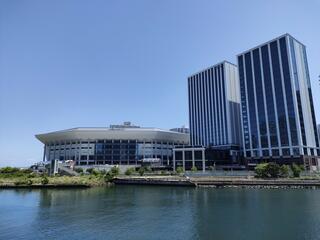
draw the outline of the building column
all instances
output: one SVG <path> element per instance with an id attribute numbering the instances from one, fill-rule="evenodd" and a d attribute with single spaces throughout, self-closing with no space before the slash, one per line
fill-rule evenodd
<path id="1" fill-rule="evenodd" d="M 184 172 L 185 170 L 185 152 L 186 151 L 182 150 L 182 157 L 183 167 Z"/>
<path id="2" fill-rule="evenodd" d="M 195 153 L 193 148 L 192 151 L 192 166 L 195 167 Z"/>
<path id="3" fill-rule="evenodd" d="M 202 171 L 205 172 L 205 151 L 206 150 L 202 149 Z"/>
<path id="4" fill-rule="evenodd" d="M 88 140 L 87 145 L 87 163 L 85 164 L 89 165 L 89 150 L 90 142 L 88 138 L 87 142 Z"/>
<path id="5" fill-rule="evenodd" d="M 176 152 L 173 148 L 173 171 L 177 170 L 176 169 L 176 165 L 175 156 L 175 152 Z"/>
<path id="6" fill-rule="evenodd" d="M 43 162 L 45 162 L 46 154 L 46 143 L 44 146 L 43 160 Z"/>

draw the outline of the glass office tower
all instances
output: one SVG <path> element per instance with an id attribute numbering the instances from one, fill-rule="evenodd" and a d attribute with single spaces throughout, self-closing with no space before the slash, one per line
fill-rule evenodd
<path id="1" fill-rule="evenodd" d="M 234 146 L 238 151 L 241 142 L 240 107 L 240 95 L 237 71 L 237 66 L 225 61 L 192 75 L 188 79 L 189 114 L 190 132 L 190 137 L 191 145 L 195 146 L 214 147 L 227 147 Z"/>
<path id="2" fill-rule="evenodd" d="M 293 162 L 303 164 L 307 167 L 319 165 L 318 164 L 320 154 L 319 149 L 319 144 L 308 66 L 305 46 L 288 34 L 286 34 L 275 39 L 242 53 L 238 55 L 238 62 L 241 102 L 241 113 L 242 119 L 244 155 L 249 165 L 258 163 L 264 161 L 274 161 L 289 164 Z"/>

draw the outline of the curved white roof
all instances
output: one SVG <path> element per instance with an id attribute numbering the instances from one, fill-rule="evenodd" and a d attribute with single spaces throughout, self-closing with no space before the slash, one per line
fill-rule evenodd
<path id="1" fill-rule="evenodd" d="M 161 141 L 166 141 L 177 142 L 185 144 L 189 144 L 189 134 L 182 133 L 165 130 L 154 128 L 73 128 L 71 129 L 64 130 L 41 134 L 36 135 L 36 138 L 45 144 L 53 142 L 61 141 L 80 140 L 94 140 L 101 139 L 126 140 Z"/>

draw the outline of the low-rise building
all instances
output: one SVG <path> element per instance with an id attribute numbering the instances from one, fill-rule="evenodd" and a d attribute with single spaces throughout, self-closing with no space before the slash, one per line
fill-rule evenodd
<path id="1" fill-rule="evenodd" d="M 152 158 L 160 160 L 162 166 L 172 166 L 172 149 L 176 146 L 189 145 L 189 135 L 184 133 L 175 132 L 156 128 L 144 128 L 136 126 L 132 127 L 127 124 L 124 125 L 114 125 L 109 128 L 96 128 L 92 127 L 88 128 L 76 128 L 36 135 L 36 138 L 44 144 L 44 150 L 43 161 L 61 160 L 60 161 L 74 160 L 77 165 L 100 165 L 104 164 L 117 165 L 139 165 L 143 160 Z"/>

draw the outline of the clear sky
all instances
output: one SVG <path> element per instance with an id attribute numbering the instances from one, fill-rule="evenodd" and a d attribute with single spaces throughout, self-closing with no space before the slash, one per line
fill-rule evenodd
<path id="1" fill-rule="evenodd" d="M 291 34 L 306 45 L 317 119 L 320 122 L 320 87 L 318 81 L 320 70 L 320 0 L 303 1 L 285 0 L 218 1 L 210 0 L 70 0 L 59 1 L 50 0 L 0 0 L 0 165 L 27 166 L 42 159 L 43 146 L 34 136 L 34 134 L 82 126 L 102 126 L 129 121 L 142 126 L 153 126 L 167 129 L 184 125 L 188 125 L 187 76 L 193 73 L 223 60 L 236 62 L 236 54 L 287 32 Z"/>

